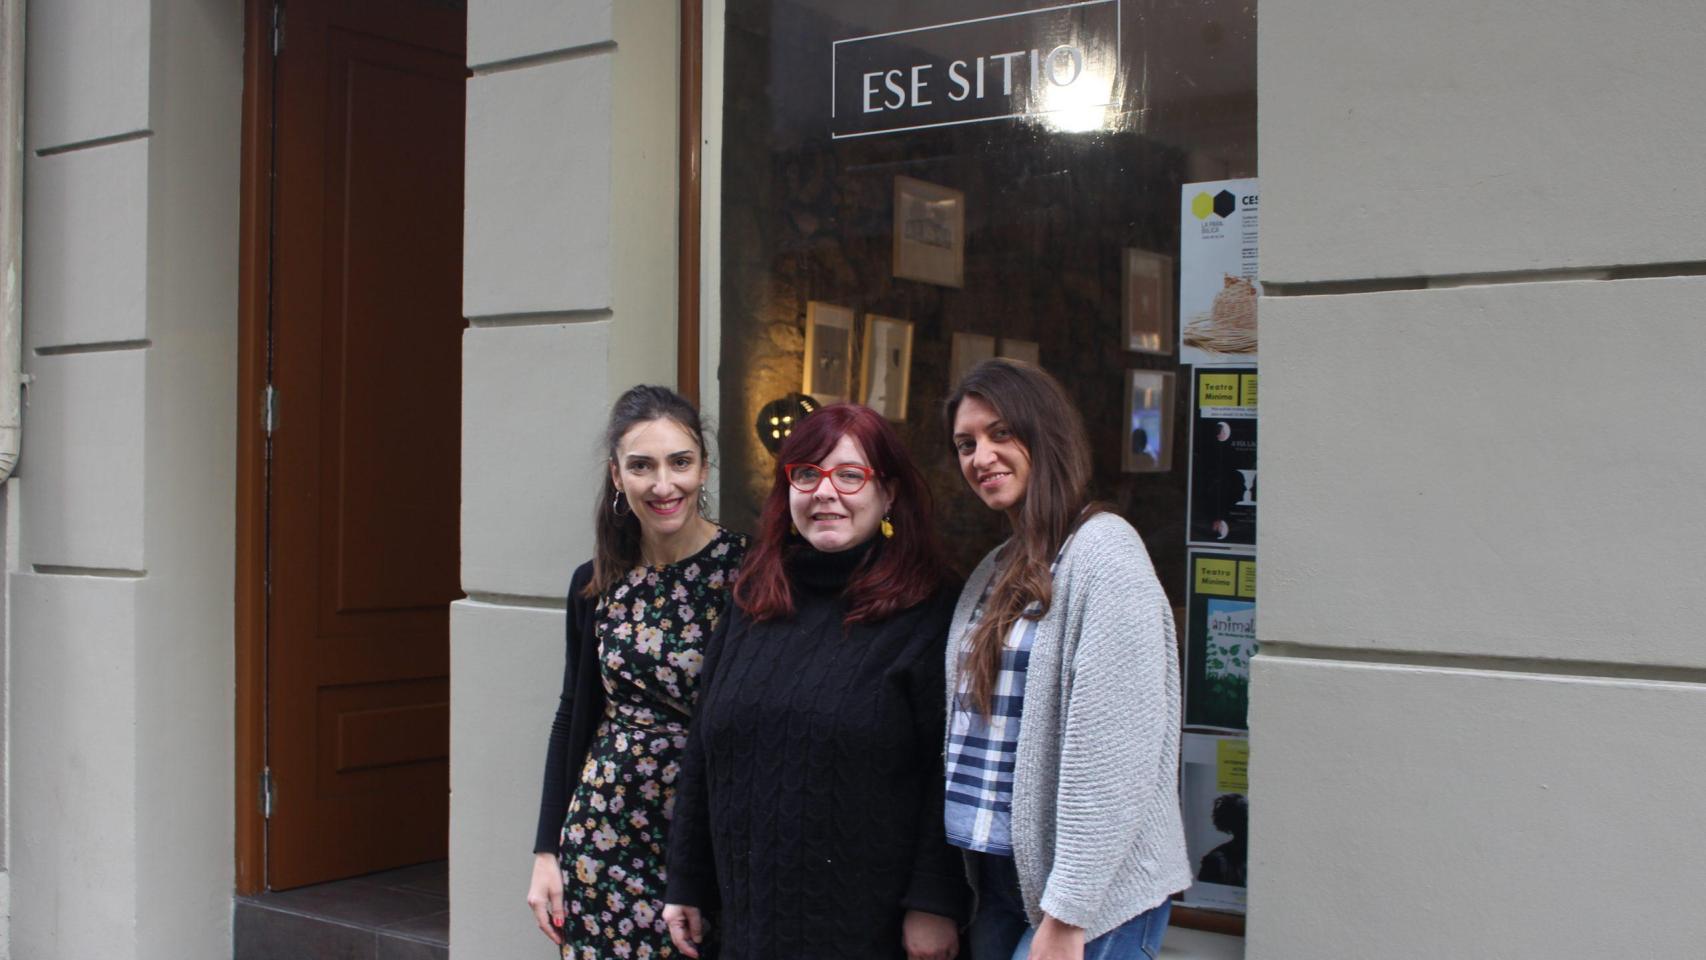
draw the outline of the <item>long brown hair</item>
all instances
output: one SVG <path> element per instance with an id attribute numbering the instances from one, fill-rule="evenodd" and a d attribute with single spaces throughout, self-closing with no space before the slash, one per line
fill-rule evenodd
<path id="1" fill-rule="evenodd" d="M 1082 520 L 1103 508 L 1089 501 L 1088 489 L 1092 465 L 1089 443 L 1080 414 L 1058 381 L 1040 368 L 1022 361 L 995 359 L 978 364 L 959 383 L 944 404 L 945 421 L 951 444 L 957 412 L 965 397 L 974 397 L 991 406 L 1031 457 L 1028 484 L 1017 510 L 1009 513 L 1014 535 L 1001 555 L 992 588 L 969 639 L 969 650 L 961 667 L 969 676 L 968 692 L 972 703 L 987 717 L 990 713 L 1005 638 L 1032 602 L 1041 606 L 1031 619 L 1039 619 L 1052 605 L 1052 564 L 1063 543 Z"/>
<path id="2" fill-rule="evenodd" d="M 796 536 L 790 546 L 789 484 L 784 465 L 791 462 L 820 462 L 846 435 L 857 441 L 878 477 L 894 496 L 890 512 L 894 534 L 870 551 L 844 592 L 847 610 L 843 623 L 878 622 L 928 599 L 942 581 L 944 565 L 933 523 L 930 494 L 923 479 L 892 426 L 868 406 L 837 404 L 821 408 L 798 422 L 777 453 L 771 490 L 761 510 L 760 528 L 747 555 L 734 590 L 734 600 L 753 620 L 786 619 L 795 613 L 793 590 L 785 570 L 785 557 L 790 549 L 802 549 Z"/>
<path id="3" fill-rule="evenodd" d="M 639 385 L 626 390 L 612 405 L 602 444 L 607 460 L 596 500 L 594 517 L 595 547 L 592 576 L 582 595 L 595 599 L 640 562 L 641 528 L 631 509 L 621 515 L 615 511 L 617 491 L 608 465 L 616 461 L 618 443 L 635 425 L 665 418 L 677 424 L 690 435 L 697 447 L 702 462 L 709 461 L 700 414 L 684 397 L 663 386 Z"/>

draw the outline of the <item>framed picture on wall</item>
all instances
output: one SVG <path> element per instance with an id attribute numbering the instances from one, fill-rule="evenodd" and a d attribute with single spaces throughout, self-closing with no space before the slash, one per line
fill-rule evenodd
<path id="1" fill-rule="evenodd" d="M 875 315 L 867 315 L 862 348 L 863 364 L 862 387 L 862 402 L 890 420 L 903 422 L 906 417 L 912 349 L 913 324 L 907 321 Z"/>
<path id="2" fill-rule="evenodd" d="M 896 176 L 894 188 L 893 276 L 957 288 L 964 287 L 965 208 L 963 191 L 903 176 Z"/>
<path id="3" fill-rule="evenodd" d="M 853 309 L 818 301 L 810 301 L 807 306 L 802 391 L 825 404 L 849 401 L 852 391 L 852 353 L 855 313 Z"/>
<path id="4" fill-rule="evenodd" d="M 1024 340 L 1004 337 L 1000 340 L 999 356 L 1006 358 L 1024 361 L 1033 365 L 1040 366 L 1040 345 L 1035 341 Z"/>
<path id="5" fill-rule="evenodd" d="M 950 389 L 958 384 L 970 370 L 980 363 L 996 356 L 996 337 L 972 333 L 957 332 L 952 335 L 950 362 Z"/>
<path id="6" fill-rule="evenodd" d="M 1135 248 L 1126 248 L 1123 266 L 1123 313 L 1126 350 L 1159 355 L 1171 355 L 1173 347 L 1174 315 L 1173 296 L 1173 259 L 1162 254 Z"/>
<path id="7" fill-rule="evenodd" d="M 1171 468 L 1173 440 L 1172 431 L 1175 382 L 1175 373 L 1150 370 L 1128 370 L 1127 375 L 1124 432 L 1122 446 L 1122 473 L 1168 472 Z"/>

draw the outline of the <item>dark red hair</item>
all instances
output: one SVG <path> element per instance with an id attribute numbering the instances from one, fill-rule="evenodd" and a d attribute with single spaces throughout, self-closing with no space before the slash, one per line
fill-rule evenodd
<path id="1" fill-rule="evenodd" d="M 783 564 L 786 553 L 804 542 L 790 543 L 791 519 L 785 463 L 822 461 L 846 435 L 855 440 L 893 498 L 889 514 L 896 534 L 872 550 L 854 573 L 844 595 L 848 610 L 844 623 L 877 622 L 926 600 L 940 586 L 943 567 L 941 548 L 935 535 L 929 491 L 893 428 L 875 411 L 857 404 L 836 404 L 819 409 L 799 422 L 778 451 L 771 490 L 760 513 L 760 529 L 744 561 L 734 592 L 735 602 L 756 621 L 785 618 L 795 613 L 794 595 Z"/>

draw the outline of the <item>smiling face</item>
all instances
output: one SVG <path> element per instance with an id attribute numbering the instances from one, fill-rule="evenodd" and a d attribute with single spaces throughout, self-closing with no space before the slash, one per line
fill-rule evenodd
<path id="1" fill-rule="evenodd" d="M 978 396 L 967 394 L 957 407 L 953 428 L 953 441 L 962 473 L 974 491 L 989 508 L 1006 512 L 1016 510 L 1023 502 L 1028 486 L 1031 462 L 1028 448 L 1019 440 L 993 407 Z"/>
<path id="2" fill-rule="evenodd" d="M 708 466 L 693 435 L 679 423 L 666 417 L 635 424 L 617 444 L 615 463 L 611 464 L 612 479 L 641 525 L 643 535 L 656 539 L 674 534 L 698 519 L 697 494 L 707 479 Z"/>
<path id="3" fill-rule="evenodd" d="M 790 484 L 789 493 L 790 516 L 796 529 L 816 549 L 823 552 L 839 552 L 866 542 L 873 537 L 892 502 L 892 497 L 880 479 L 873 476 L 854 494 L 844 494 L 837 489 L 833 476 L 837 467 L 847 464 L 869 467 L 869 461 L 859 444 L 850 435 L 843 435 L 834 448 L 818 461 L 825 471 L 814 491 L 807 493 Z"/>

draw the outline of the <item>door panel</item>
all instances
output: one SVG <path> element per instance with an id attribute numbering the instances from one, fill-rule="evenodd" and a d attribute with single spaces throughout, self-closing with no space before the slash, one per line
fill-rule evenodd
<path id="1" fill-rule="evenodd" d="M 458 597 L 462 185 L 464 96 L 464 14 L 428 0 L 342 4 L 320 0 L 289 0 L 276 80 L 272 381 L 279 395 L 269 494 L 268 751 L 277 797 L 268 828 L 268 885 L 280 889 L 445 857 L 448 810 L 448 603 Z"/>

